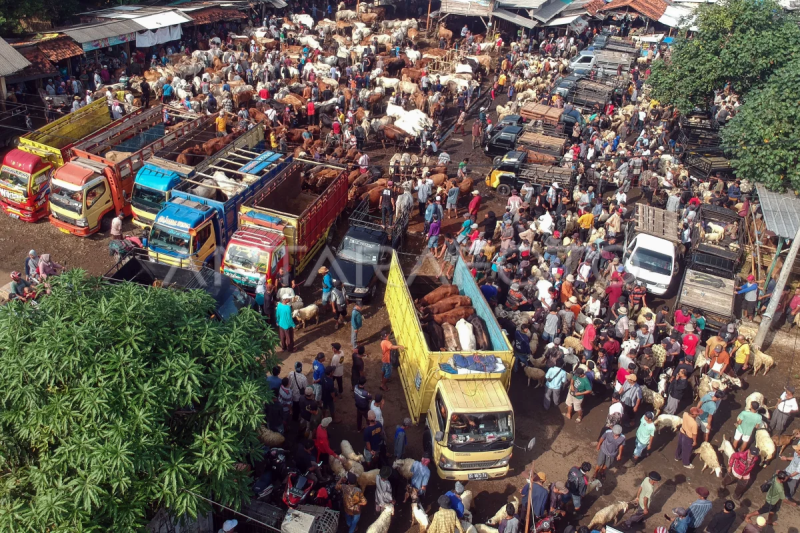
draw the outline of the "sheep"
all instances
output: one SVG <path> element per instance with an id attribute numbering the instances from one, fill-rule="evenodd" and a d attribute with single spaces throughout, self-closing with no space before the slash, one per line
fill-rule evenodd
<path id="1" fill-rule="evenodd" d="M 564 338 L 562 345 L 565 348 L 574 350 L 577 353 L 583 353 L 583 347 L 580 339 L 570 336 Z"/>
<path id="2" fill-rule="evenodd" d="M 477 533 L 498 533 L 498 529 L 484 524 L 477 524 L 473 526 L 476 532 Z M 504 509 L 502 513 L 506 513 Z M 505 518 L 505 514 L 504 514 L 503 518 Z"/>
<path id="3" fill-rule="evenodd" d="M 428 517 L 423 508 L 417 501 L 412 504 L 412 524 L 415 523 L 419 524 L 419 531 L 423 533 L 426 531 L 429 525 L 429 521 Z"/>
<path id="4" fill-rule="evenodd" d="M 546 359 L 544 355 L 537 359 L 533 357 L 533 354 L 529 354 L 528 361 L 531 366 L 535 368 L 542 369 L 546 369 Z"/>
<path id="5" fill-rule="evenodd" d="M 674 415 L 665 414 L 661 414 L 656 418 L 655 423 L 656 429 L 658 430 L 659 434 L 663 428 L 668 428 L 675 432 L 681 427 L 682 423 L 682 418 Z"/>
<path id="6" fill-rule="evenodd" d="M 646 387 L 641 388 L 644 401 L 651 404 L 657 416 L 659 415 L 660 411 L 664 404 L 664 397 L 655 391 Z"/>
<path id="7" fill-rule="evenodd" d="M 534 332 L 531 332 L 530 343 L 529 341 L 530 353 L 532 354 L 536 353 L 536 352 L 538 348 L 539 339 L 538 335 Z"/>
<path id="8" fill-rule="evenodd" d="M 272 447 L 276 447 L 282 445 L 285 440 L 284 435 L 270 430 L 265 426 L 259 426 L 258 434 L 258 438 L 262 443 Z"/>
<path id="9" fill-rule="evenodd" d="M 362 475 L 365 472 L 364 467 L 360 462 L 352 461 L 344 465 L 347 470 L 352 473 L 358 477 Z"/>
<path id="10" fill-rule="evenodd" d="M 703 442 L 695 453 L 699 455 L 704 464 L 701 472 L 708 468 L 713 472 L 714 472 L 717 477 L 721 477 L 721 467 L 718 458 L 717 453 L 709 442 Z"/>
<path id="11" fill-rule="evenodd" d="M 756 349 L 753 364 L 753 374 L 755 375 L 759 369 L 764 368 L 764 376 L 774 365 L 774 359 L 770 356 L 766 354 L 759 349 Z"/>
<path id="12" fill-rule="evenodd" d="M 659 378 L 658 389 L 659 394 L 665 399 L 667 395 L 667 387 L 669 380 L 671 376 L 666 373 L 662 373 Z"/>
<path id="13" fill-rule="evenodd" d="M 367 528 L 366 533 L 388 533 L 391 522 L 391 518 L 394 513 L 394 506 L 390 503 L 383 508 L 381 513 L 375 521 Z"/>
<path id="14" fill-rule="evenodd" d="M 776 447 L 768 431 L 763 427 L 758 427 L 755 431 L 755 444 L 760 451 L 761 463 L 762 466 L 766 466 L 773 458 L 775 454 Z"/>
<path id="15" fill-rule="evenodd" d="M 470 521 L 466 519 L 467 513 L 465 513 L 464 519 L 460 520 L 463 530 L 464 528 L 464 533 L 477 533 L 477 528 Z"/>
<path id="16" fill-rule="evenodd" d="M 341 443 L 342 454 L 348 459 L 355 462 L 361 462 L 364 460 L 364 456 L 359 454 L 355 454 L 354 450 L 350 443 L 346 440 L 342 440 Z"/>
<path id="17" fill-rule="evenodd" d="M 705 357 L 705 351 L 699 349 L 699 346 L 695 356 L 695 368 L 701 368 L 710 363 L 709 359 Z"/>
<path id="18" fill-rule="evenodd" d="M 465 490 L 461 496 L 461 501 L 464 507 L 465 512 L 470 510 L 472 505 L 473 499 L 473 493 L 469 490 Z"/>
<path id="19" fill-rule="evenodd" d="M 393 468 L 399 472 L 405 479 L 410 480 L 413 476 L 411 469 L 415 461 L 414 459 L 410 458 L 400 459 L 395 460 L 393 464 Z"/>
<path id="20" fill-rule="evenodd" d="M 301 323 L 301 327 L 305 328 L 307 320 L 309 323 L 312 318 L 316 319 L 315 325 L 318 325 L 319 319 L 319 309 L 316 304 L 312 304 L 301 309 L 297 309 L 292 312 L 292 318 L 299 321 Z"/>
<path id="21" fill-rule="evenodd" d="M 705 236 L 704 240 L 705 242 L 716 243 L 720 242 L 724 237 L 724 233 L 706 233 Z"/>
<path id="22" fill-rule="evenodd" d="M 627 512 L 629 502 L 619 501 L 598 511 L 594 516 L 589 524 L 589 529 L 598 529 L 603 527 L 607 524 L 616 522 L 618 514 L 620 517 Z"/>
<path id="23" fill-rule="evenodd" d="M 329 465 L 332 471 L 337 478 L 342 478 L 347 472 L 344 467 L 341 461 L 337 456 L 333 455 L 329 455 Z"/>
<path id="24" fill-rule="evenodd" d="M 524 370 L 525 374 L 528 379 L 528 387 L 532 379 L 537 382 L 535 388 L 539 388 L 539 387 L 544 385 L 545 377 L 545 372 L 543 369 L 532 367 L 528 367 L 526 366 Z"/>
<path id="25" fill-rule="evenodd" d="M 357 483 L 362 492 L 363 492 L 367 486 L 376 486 L 376 479 L 379 474 L 380 470 L 378 469 L 372 469 L 374 470 L 366 471 L 357 477 Z"/>
<path id="26" fill-rule="evenodd" d="M 731 457 L 735 452 L 735 451 L 730 441 L 729 442 L 724 434 L 723 436 L 722 442 L 719 447 L 719 451 L 725 456 L 726 460 L 726 466 L 729 462 Z"/>
<path id="27" fill-rule="evenodd" d="M 757 402 L 759 406 L 764 406 L 765 400 L 763 394 L 756 392 L 752 392 L 746 399 L 744 404 L 747 409 L 753 402 Z"/>
<path id="28" fill-rule="evenodd" d="M 727 388 L 724 383 L 720 380 L 710 378 L 707 374 L 703 374 L 700 379 L 700 381 L 696 392 L 698 397 L 701 398 L 714 389 L 715 384 L 719 390 L 723 391 Z"/>
<path id="29" fill-rule="evenodd" d="M 486 523 L 491 526 L 499 524 L 501 520 L 507 516 L 506 509 L 507 504 L 504 504 L 495 514 L 492 518 L 488 519 Z M 519 508 L 520 499 L 516 496 L 512 496 L 510 500 L 506 503 L 512 503 L 514 507 L 515 511 Z"/>

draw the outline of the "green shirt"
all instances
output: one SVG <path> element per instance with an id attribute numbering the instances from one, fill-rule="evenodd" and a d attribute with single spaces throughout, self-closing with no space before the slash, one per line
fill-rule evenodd
<path id="1" fill-rule="evenodd" d="M 589 391 L 591 390 L 591 384 L 587 378 L 583 377 L 575 377 L 573 381 L 574 383 L 575 391 L 576 395 L 578 393 Z"/>
<path id="2" fill-rule="evenodd" d="M 772 480 L 772 484 L 769 490 L 766 495 L 766 503 L 773 505 L 782 500 L 786 498 L 783 483 L 779 482 L 776 478 Z"/>
<path id="3" fill-rule="evenodd" d="M 648 423 L 644 417 L 643 417 L 638 428 L 636 433 L 636 437 L 638 442 L 644 444 L 649 444 L 650 438 L 654 436 L 655 432 L 655 427 L 654 423 Z"/>
<path id="4" fill-rule="evenodd" d="M 646 508 L 645 503 L 645 499 L 647 499 L 647 508 L 649 509 L 650 502 L 653 492 L 653 487 L 650 481 L 650 477 L 646 477 L 641 484 L 641 490 L 638 501 L 639 505 L 642 509 Z"/>
<path id="5" fill-rule="evenodd" d="M 752 434 L 754 429 L 757 424 L 762 422 L 762 415 L 746 410 L 740 413 L 737 418 L 741 422 L 737 429 L 743 436 L 748 436 Z"/>

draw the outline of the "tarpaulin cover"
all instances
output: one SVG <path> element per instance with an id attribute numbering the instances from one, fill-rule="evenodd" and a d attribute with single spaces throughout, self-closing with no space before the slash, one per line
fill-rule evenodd
<path id="1" fill-rule="evenodd" d="M 182 34 L 181 26 L 177 25 L 164 28 L 160 28 L 154 32 L 152 30 L 137 34 L 136 43 L 136 48 L 146 48 L 171 41 L 178 40 L 181 38 Z"/>

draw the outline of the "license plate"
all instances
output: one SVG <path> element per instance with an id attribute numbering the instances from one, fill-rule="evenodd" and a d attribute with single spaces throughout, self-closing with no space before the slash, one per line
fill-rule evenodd
<path id="1" fill-rule="evenodd" d="M 13 213 L 9 213 L 8 216 L 15 219 L 19 219 L 20 218 L 19 215 Z"/>
<path id="2" fill-rule="evenodd" d="M 59 228 L 60 231 L 66 234 L 70 234 L 70 231 L 66 229 L 62 228 Z"/>
<path id="3" fill-rule="evenodd" d="M 488 473 L 470 473 L 472 474 L 468 474 L 468 480 L 485 480 L 489 478 L 489 477 Z"/>

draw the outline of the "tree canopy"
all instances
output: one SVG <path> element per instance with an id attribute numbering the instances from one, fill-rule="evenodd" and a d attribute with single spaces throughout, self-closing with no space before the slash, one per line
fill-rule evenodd
<path id="1" fill-rule="evenodd" d="M 697 33 L 691 38 L 679 37 L 673 44 L 670 61 L 654 61 L 648 81 L 653 87 L 652 97 L 657 100 L 674 105 L 684 113 L 696 107 L 707 109 L 713 99 L 713 92 L 730 83 L 735 93 L 742 94 L 765 83 L 771 74 L 800 55 L 800 28 L 797 17 L 784 11 L 775 0 L 755 2 L 748 0 L 723 0 L 717 3 L 699 5 L 693 25 L 697 27 Z"/>
<path id="2" fill-rule="evenodd" d="M 771 189 L 783 190 L 789 188 L 800 191 L 800 56 L 773 74 L 765 85 L 748 93 L 744 103 L 735 116 L 721 131 L 724 147 L 735 155 L 732 163 L 737 175 L 764 183 Z"/>
<path id="3" fill-rule="evenodd" d="M 176 515 L 195 516 L 205 505 L 189 491 L 235 507 L 250 498 L 247 475 L 234 466 L 259 454 L 258 429 L 263 420 L 264 403 L 270 399 L 264 368 L 272 367 L 275 336 L 258 314 L 247 309 L 225 323 L 208 319 L 216 304 L 206 292 L 151 288 L 129 283 L 113 285 L 76 269 L 53 279 L 53 291 L 36 307 L 14 301 L 0 309 L 0 530 L 42 532 L 139 531 L 157 506 L 166 506 Z"/>

